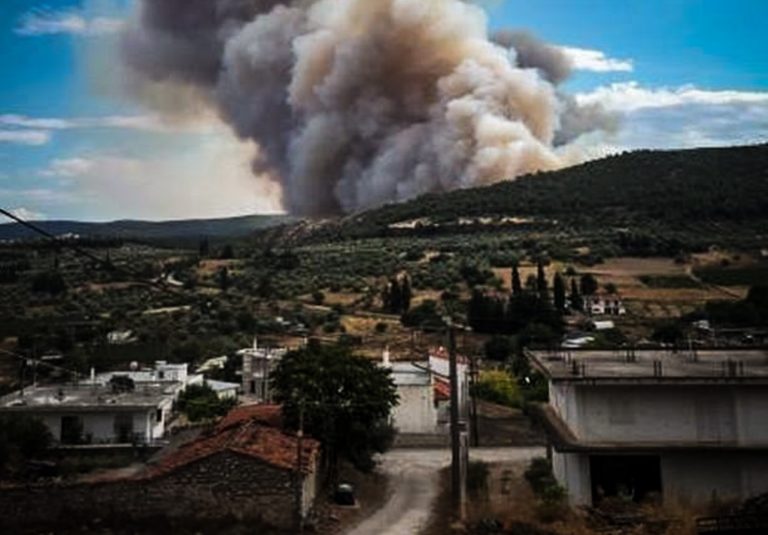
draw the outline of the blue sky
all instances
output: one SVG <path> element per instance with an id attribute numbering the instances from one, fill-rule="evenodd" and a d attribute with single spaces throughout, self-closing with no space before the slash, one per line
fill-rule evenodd
<path id="1" fill-rule="evenodd" d="M 248 160 L 254 148 L 234 140 L 222 124 L 167 125 L 115 89 L 118 29 L 135 7 L 134 0 L 4 0 L 0 22 L 0 67 L 4 75 L 0 90 L 0 205 L 29 217 L 87 219 L 208 217 L 280 210 L 273 186 L 258 183 L 250 174 Z M 578 69 L 563 88 L 583 102 L 601 102 L 624 117 L 622 129 L 604 144 L 616 150 L 644 147 L 671 148 L 760 142 L 768 139 L 768 41 L 765 37 L 768 3 L 762 0 L 488 0 L 480 3 L 486 8 L 491 29 L 509 28 L 524 29 L 553 44 L 566 47 Z"/>

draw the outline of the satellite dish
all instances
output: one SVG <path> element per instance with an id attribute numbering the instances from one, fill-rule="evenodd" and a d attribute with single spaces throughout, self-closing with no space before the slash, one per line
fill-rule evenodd
<path id="1" fill-rule="evenodd" d="M 136 361 L 132 361 L 129 366 L 129 367 L 131 371 L 135 371 L 138 370 L 139 366 L 139 363 Z"/>

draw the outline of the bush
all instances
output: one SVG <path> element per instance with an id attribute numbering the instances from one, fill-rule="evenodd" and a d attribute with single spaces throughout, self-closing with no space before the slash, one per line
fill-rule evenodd
<path id="1" fill-rule="evenodd" d="M 512 376 L 504 371 L 482 371 L 478 382 L 472 387 L 472 394 L 480 399 L 506 406 L 516 408 L 521 406 L 521 397 L 518 386 Z"/>
<path id="2" fill-rule="evenodd" d="M 177 404 L 177 408 L 187 416 L 190 421 L 195 422 L 213 419 L 217 417 L 225 415 L 237 402 L 232 399 L 220 399 L 213 389 L 209 385 L 189 385 L 180 395 Z"/>
<path id="3" fill-rule="evenodd" d="M 489 469 L 488 464 L 482 461 L 469 461 L 467 468 L 467 489 L 470 494 L 478 494 L 487 488 L 487 482 L 489 474 Z"/>
<path id="4" fill-rule="evenodd" d="M 20 467 L 23 462 L 45 452 L 52 442 L 53 438 L 48 429 L 41 421 L 29 416 L 20 414 L 9 414 L 0 416 L 0 473 L 8 470 L 13 471 Z"/>

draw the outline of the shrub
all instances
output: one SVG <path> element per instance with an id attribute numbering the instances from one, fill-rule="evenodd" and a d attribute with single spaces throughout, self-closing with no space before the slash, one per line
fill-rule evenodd
<path id="1" fill-rule="evenodd" d="M 521 406 L 521 397 L 517 383 L 510 374 L 504 371 L 482 371 L 478 382 L 473 386 L 472 393 L 477 397 L 484 400 L 506 406 L 516 408 Z"/>

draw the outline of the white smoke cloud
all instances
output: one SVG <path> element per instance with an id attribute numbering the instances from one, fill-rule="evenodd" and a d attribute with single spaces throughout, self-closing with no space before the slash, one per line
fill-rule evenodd
<path id="1" fill-rule="evenodd" d="M 68 118 L 46 117 L 33 117 L 17 114 L 1 114 L 0 119 L 0 126 L 48 130 L 91 129 L 122 129 L 166 133 L 211 133 L 219 126 L 208 118 L 203 118 L 181 122 L 171 122 L 156 115 L 115 115 L 100 117 L 80 117 Z"/>
<path id="2" fill-rule="evenodd" d="M 46 218 L 45 214 L 36 211 L 30 210 L 24 207 L 19 207 L 11 210 L 10 211 L 12 214 L 26 221 L 36 221 L 45 220 Z M 0 221 L 1 224 L 4 221 Z"/>
<path id="3" fill-rule="evenodd" d="M 253 164 L 256 174 L 267 173 L 279 179 L 286 208 L 295 213 L 313 215 L 353 211 L 425 193 L 491 183 L 538 170 L 551 169 L 579 160 L 578 146 L 563 145 L 593 130 L 605 128 L 603 120 L 589 125 L 590 112 L 579 109 L 580 119 L 566 121 L 562 115 L 576 111 L 580 104 L 563 99 L 545 62 L 558 62 L 564 53 L 553 47 L 542 55 L 533 43 L 527 55 L 488 39 L 486 15 L 480 7 L 458 0 L 264 0 L 141 0 L 140 11 L 123 36 L 124 58 L 135 76 L 130 81 L 134 88 L 151 87 L 154 94 L 173 95 L 177 88 L 195 88 L 194 107 L 203 104 L 215 109 L 239 137 L 256 142 L 261 149 Z M 155 105 L 169 99 L 151 99 Z"/>

